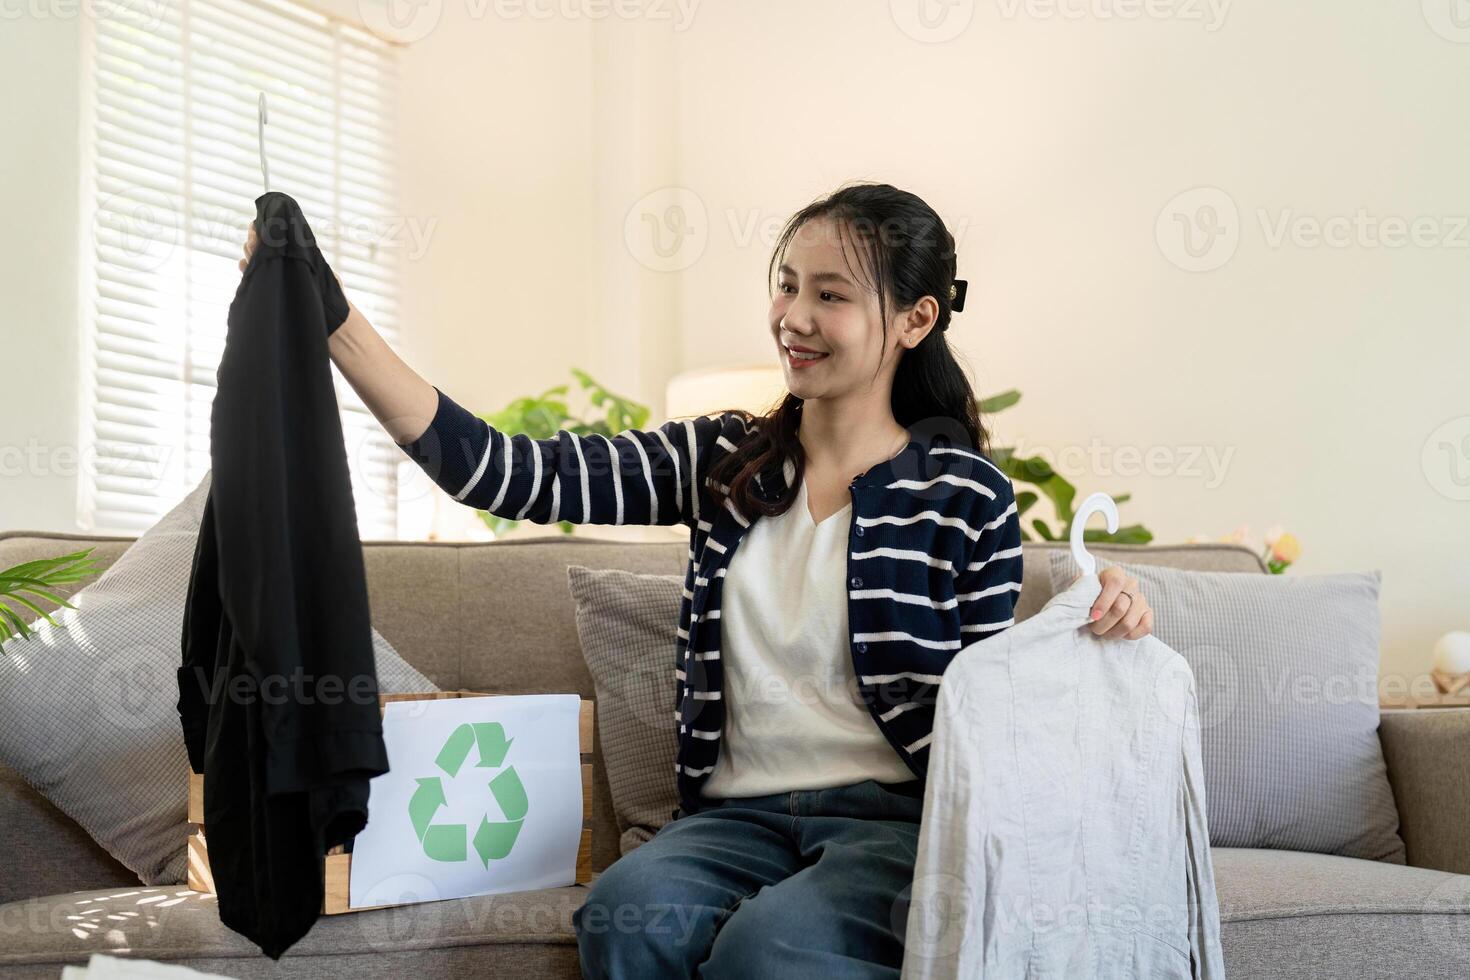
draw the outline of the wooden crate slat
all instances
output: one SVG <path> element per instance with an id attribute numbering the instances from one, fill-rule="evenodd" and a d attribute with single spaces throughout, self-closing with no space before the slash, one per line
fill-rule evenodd
<path id="1" fill-rule="evenodd" d="M 189 888 L 195 891 L 213 894 L 215 889 L 208 862 L 208 855 L 202 831 L 197 827 L 191 827 L 187 842 L 187 883 Z"/>
<path id="2" fill-rule="evenodd" d="M 203 775 L 190 770 L 189 775 L 187 817 L 188 822 L 202 826 L 204 821 L 203 812 Z"/>

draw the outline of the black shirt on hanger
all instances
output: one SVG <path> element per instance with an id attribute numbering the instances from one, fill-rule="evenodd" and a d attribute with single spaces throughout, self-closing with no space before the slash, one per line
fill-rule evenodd
<path id="1" fill-rule="evenodd" d="M 366 825 L 370 778 L 388 771 L 379 706 L 364 563 L 327 343 L 328 334 L 348 317 L 347 303 L 295 199 L 275 191 L 256 198 L 258 243 L 232 301 L 211 416 L 211 482 L 195 550 L 184 615 L 178 708 L 191 767 L 204 775 L 204 833 L 222 921 L 276 959 L 311 929 L 323 905 L 325 852 L 349 841 Z"/>

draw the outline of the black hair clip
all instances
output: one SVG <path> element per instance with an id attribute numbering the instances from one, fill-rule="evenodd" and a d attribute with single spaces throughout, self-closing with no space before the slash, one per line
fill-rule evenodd
<path id="1" fill-rule="evenodd" d="M 967 288 L 967 281 L 965 280 L 956 278 L 953 282 L 949 294 L 951 302 L 951 307 L 953 312 L 959 312 L 963 310 Z"/>

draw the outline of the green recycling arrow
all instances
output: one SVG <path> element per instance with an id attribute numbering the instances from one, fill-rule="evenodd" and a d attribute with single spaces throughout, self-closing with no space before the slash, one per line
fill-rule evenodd
<path id="1" fill-rule="evenodd" d="M 473 844 L 486 869 L 491 859 L 502 859 L 510 853 L 528 810 L 528 800 L 523 786 L 514 768 L 510 768 L 490 781 L 489 786 L 507 820 L 493 823 L 483 816 L 479 827 L 473 839 Z"/>
<path id="2" fill-rule="evenodd" d="M 418 839 L 422 840 L 435 812 L 447 802 L 438 776 L 417 779 L 417 787 L 409 803 L 410 816 Z"/>
<path id="3" fill-rule="evenodd" d="M 485 723 L 464 723 L 458 726 L 446 741 L 436 760 L 436 764 L 452 777 L 456 775 L 468 754 L 471 745 L 478 744 L 480 759 L 478 766 L 497 768 L 501 766 L 512 740 L 506 738 L 501 724 L 497 722 Z"/>
<path id="4" fill-rule="evenodd" d="M 514 767 L 509 767 L 489 781 L 488 786 L 506 820 L 493 822 L 483 815 L 471 842 L 487 870 L 490 861 L 509 856 L 530 806 L 526 792 Z M 468 828 L 461 824 L 434 825 L 432 821 L 437 810 L 448 803 L 439 776 L 416 778 L 417 786 L 408 806 L 410 819 L 427 856 L 436 861 L 453 862 L 467 860 Z M 467 759 L 471 746 L 477 746 L 479 759 L 476 767 L 495 768 L 502 766 L 512 740 L 507 738 L 500 723 L 462 723 L 450 735 L 436 757 L 436 765 L 453 779 Z"/>
<path id="5" fill-rule="evenodd" d="M 445 862 L 458 862 L 466 859 L 466 826 L 456 825 L 431 826 L 422 841 L 426 855 L 434 860 Z"/>

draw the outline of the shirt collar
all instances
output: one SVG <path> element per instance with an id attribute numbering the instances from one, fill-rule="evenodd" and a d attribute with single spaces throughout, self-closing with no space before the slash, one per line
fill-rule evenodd
<path id="1" fill-rule="evenodd" d="M 1100 579 L 1096 573 L 1082 575 L 1066 589 L 1058 593 L 1046 603 L 1046 607 L 1055 607 L 1079 612 L 1090 608 L 1102 591 Z M 1081 618 L 1086 619 L 1085 613 Z"/>

